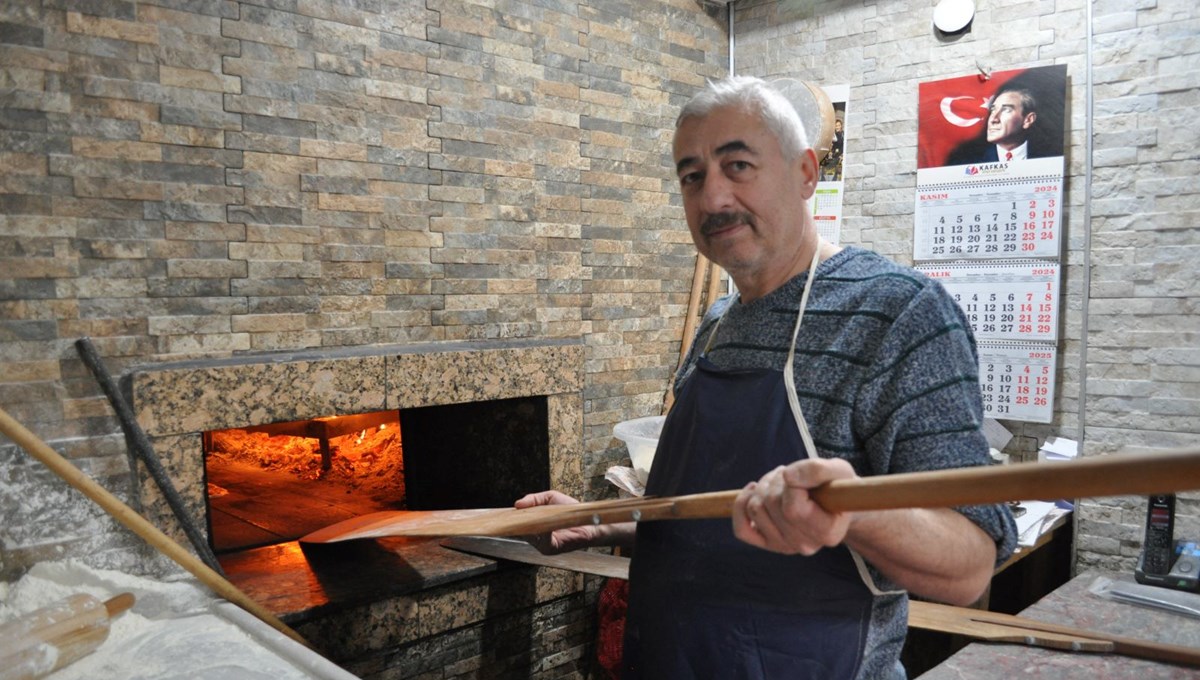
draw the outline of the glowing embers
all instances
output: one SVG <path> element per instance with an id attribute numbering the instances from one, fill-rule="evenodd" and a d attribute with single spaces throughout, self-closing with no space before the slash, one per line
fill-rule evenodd
<path id="1" fill-rule="evenodd" d="M 221 552 L 284 542 L 344 519 L 374 511 L 406 509 L 405 470 L 398 410 L 297 421 L 204 433 L 209 528 L 214 551 Z"/>

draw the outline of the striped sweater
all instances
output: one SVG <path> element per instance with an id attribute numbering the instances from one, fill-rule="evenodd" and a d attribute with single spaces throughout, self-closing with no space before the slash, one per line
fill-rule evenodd
<path id="1" fill-rule="evenodd" d="M 847 247 L 819 265 L 796 345 L 795 382 L 800 404 L 820 456 L 845 458 L 860 476 L 867 476 L 989 464 L 988 446 L 980 428 L 983 419 L 976 348 L 971 330 L 959 308 L 939 283 L 863 248 Z M 676 394 L 687 380 L 719 317 L 726 314 L 706 354 L 712 363 L 724 369 L 783 368 L 807 275 L 805 271 L 768 295 L 746 304 L 737 304 L 735 295 L 718 300 L 705 316 L 687 359 L 676 378 Z M 904 678 L 897 660 L 906 634 L 907 600 L 902 594 L 876 597 L 862 678 Z M 1009 511 L 999 505 L 956 508 L 996 540 L 998 564 L 1009 556 L 1016 545 L 1016 530 Z M 872 568 L 876 583 L 883 591 L 896 588 Z M 729 480 L 731 488 L 750 480 Z"/>

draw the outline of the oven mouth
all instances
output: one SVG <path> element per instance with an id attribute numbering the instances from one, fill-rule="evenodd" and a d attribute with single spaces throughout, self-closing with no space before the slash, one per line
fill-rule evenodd
<path id="1" fill-rule="evenodd" d="M 210 544 L 217 555 L 288 542 L 329 525 L 369 513 L 392 510 L 432 510 L 484 507 L 510 507 L 518 497 L 550 487 L 546 398 L 526 397 L 513 399 L 330 416 L 203 432 L 205 495 Z"/>
<path id="2" fill-rule="evenodd" d="M 295 623 L 392 596 L 408 596 L 496 569 L 495 563 L 442 547 L 438 538 L 376 538 L 321 545 L 300 544 L 297 538 L 334 523 L 380 510 L 431 510 L 485 507 L 509 507 L 524 494 L 549 488 L 549 414 L 545 395 L 330 416 L 203 432 L 205 487 L 209 542 L 228 578 L 258 601 L 269 602 L 285 621 Z"/>
<path id="3" fill-rule="evenodd" d="M 373 512 L 407 509 L 399 411 L 380 411 L 205 432 L 203 438 L 210 543 L 215 555 L 292 540 L 337 521 Z"/>

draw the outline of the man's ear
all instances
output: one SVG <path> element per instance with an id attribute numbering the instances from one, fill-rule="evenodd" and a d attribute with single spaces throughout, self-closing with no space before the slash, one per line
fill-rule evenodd
<path id="1" fill-rule="evenodd" d="M 1037 116 L 1037 112 L 1029 112 L 1025 117 L 1023 123 L 1023 128 L 1026 129 L 1030 128 L 1036 120 Z"/>
<path id="2" fill-rule="evenodd" d="M 819 176 L 819 166 L 815 151 L 811 148 L 807 148 L 802 153 L 794 162 L 798 164 L 799 175 L 801 182 L 800 190 L 802 197 L 806 200 L 810 199 L 815 192 Z"/>

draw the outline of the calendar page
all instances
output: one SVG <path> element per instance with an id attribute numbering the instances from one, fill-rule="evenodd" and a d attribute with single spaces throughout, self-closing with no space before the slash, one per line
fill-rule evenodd
<path id="1" fill-rule="evenodd" d="M 915 212 L 914 260 L 990 259 L 1025 257 L 1059 258 L 1061 250 L 1062 180 L 1063 158 L 1027 159 L 1018 164 L 997 163 L 975 166 L 918 169 Z"/>
<path id="2" fill-rule="evenodd" d="M 1057 349 L 1052 343 L 1039 343 L 980 341 L 978 347 L 980 362 L 980 382 L 985 416 L 1002 420 L 1006 419 L 1042 423 L 1052 422 Z"/>
<path id="3" fill-rule="evenodd" d="M 1059 302 L 1059 264 L 1055 261 L 1025 260 L 1021 261 L 961 262 L 920 265 L 916 269 L 941 282 L 965 313 L 978 340 L 1057 341 Z"/>
<path id="4" fill-rule="evenodd" d="M 840 224 L 842 216 L 842 194 L 839 186 L 824 188 L 818 187 L 811 202 L 813 214 L 813 221 L 816 226 L 818 234 L 824 239 L 836 244 L 840 242 Z"/>

